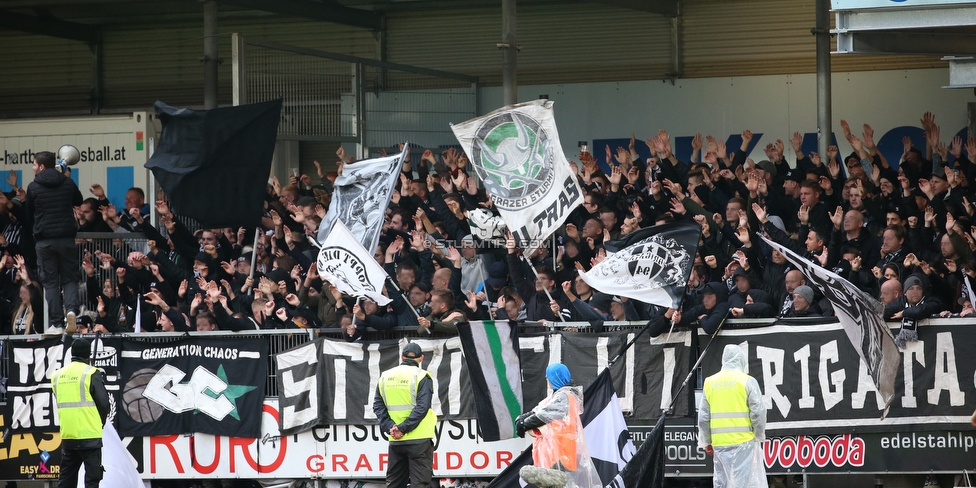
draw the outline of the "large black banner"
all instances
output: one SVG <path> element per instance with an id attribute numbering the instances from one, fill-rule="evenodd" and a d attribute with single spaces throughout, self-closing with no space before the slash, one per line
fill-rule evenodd
<path id="1" fill-rule="evenodd" d="M 70 361 L 70 345 L 74 340 L 68 336 L 63 343 L 60 337 L 35 341 L 10 341 L 5 344 L 9 351 L 7 358 L 7 399 L 4 411 L 10 431 L 14 433 L 31 432 L 58 432 L 55 400 L 50 380 L 56 372 Z M 112 408 L 108 420 L 114 421 L 119 389 L 118 351 L 122 340 L 116 338 L 99 338 L 95 343 L 90 363 L 103 370 Z"/>
<path id="2" fill-rule="evenodd" d="M 392 340 L 347 343 L 343 341 L 322 338 L 312 343 L 277 354 L 279 399 L 282 433 L 289 434 L 303 431 L 317 425 L 377 423 L 372 407 L 374 395 L 381 372 L 400 364 L 400 350 L 407 342 Z M 435 382 L 435 392 L 432 407 L 440 420 L 467 419 L 476 418 L 466 365 L 463 359 L 460 338 L 455 337 L 446 339 L 413 339 L 426 352 L 422 367 L 430 372 Z"/>
<path id="3" fill-rule="evenodd" d="M 884 403 L 864 365 L 839 323 L 818 325 L 781 325 L 750 329 L 722 330 L 702 362 L 704 377 L 717 372 L 721 366 L 721 352 L 726 344 L 736 344 L 743 348 L 749 359 L 747 372 L 759 381 L 767 406 L 767 435 L 816 435 L 840 433 L 919 431 L 969 428 L 976 390 L 974 375 L 976 371 L 976 336 L 969 328 L 956 325 L 928 325 L 919 328 L 919 342 L 910 343 L 902 352 L 901 363 L 895 382 L 895 396 L 887 417 L 881 420 Z M 702 337 L 702 345 L 709 339 Z"/>
<path id="4" fill-rule="evenodd" d="M 262 407 L 268 363 L 268 344 L 263 338 L 213 338 L 189 337 L 175 342 L 155 343 L 127 339 L 123 341 L 121 377 L 123 383 L 119 419 L 119 431 L 122 436 L 168 435 L 198 432 L 224 436 L 259 438 Z"/>
<path id="5" fill-rule="evenodd" d="M 371 407 L 380 373 L 398 364 L 404 341 L 368 341 L 351 343 L 324 338 L 277 354 L 279 403 L 282 433 L 288 435 L 307 430 L 318 425 L 377 423 Z M 614 385 L 625 415 L 646 418 L 656 417 L 668 406 L 690 367 L 690 332 L 676 332 L 668 339 L 643 336 L 613 366 Z M 634 330 L 599 334 L 561 332 L 522 336 L 519 340 L 524 408 L 528 410 L 548 395 L 544 370 L 550 363 L 562 361 L 569 366 L 575 384 L 587 386 L 639 331 Z M 424 368 L 430 371 L 435 381 L 435 394 L 432 407 L 440 420 L 471 419 L 477 417 L 459 337 L 443 339 L 413 339 L 425 352 Z M 684 416 L 688 410 L 687 399 L 683 397 L 676 404 L 675 414 Z"/>

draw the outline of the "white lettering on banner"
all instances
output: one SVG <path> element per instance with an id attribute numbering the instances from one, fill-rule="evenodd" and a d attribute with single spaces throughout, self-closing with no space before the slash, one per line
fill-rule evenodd
<path id="1" fill-rule="evenodd" d="M 364 407 L 364 419 L 376 420 L 376 416 L 372 408 L 374 395 L 373 394 L 376 390 L 378 385 L 380 366 L 380 361 L 381 355 L 379 351 L 380 343 L 370 343 L 367 349 L 368 367 L 370 372 L 369 376 L 370 380 L 367 398 L 367 403 Z"/>
<path id="2" fill-rule="evenodd" d="M 195 368 L 189 382 L 181 385 L 180 381 L 185 377 L 185 373 L 178 368 L 167 364 L 162 367 L 147 384 L 143 393 L 144 397 L 154 401 L 173 413 L 181 413 L 193 410 L 197 410 L 217 420 L 221 420 L 233 411 L 236 407 L 226 396 L 222 394 L 228 385 L 216 375 L 202 366 Z M 208 390 L 216 397 L 209 395 Z"/>
<path id="3" fill-rule="evenodd" d="M 342 420 L 348 418 L 346 398 L 347 396 L 346 369 L 347 361 L 362 361 L 364 357 L 363 347 L 361 343 L 349 343 L 333 341 L 323 341 L 322 355 L 341 356 L 333 359 L 335 379 L 335 389 L 333 393 L 333 415 L 335 420 Z M 371 369 L 370 373 L 371 377 L 379 373 Z M 364 408 L 364 412 L 370 409 Z"/>
<path id="4" fill-rule="evenodd" d="M 671 347 L 663 348 L 664 373 L 663 378 L 662 392 L 661 409 L 666 410 L 671 406 L 672 400 L 672 391 L 673 387 L 676 363 L 676 359 L 675 348 Z"/>
<path id="5" fill-rule="evenodd" d="M 47 349 L 39 348 L 12 348 L 14 361 L 17 364 L 19 372 L 18 377 L 20 384 L 29 383 L 32 376 L 34 382 L 41 383 L 53 376 L 54 372 L 62 367 L 64 356 L 64 351 L 62 343 Z"/>
<path id="6" fill-rule="evenodd" d="M 8 395 L 8 401 L 12 400 L 11 429 L 31 429 L 58 425 L 57 418 L 57 409 L 53 407 L 55 402 L 51 391 L 45 391 L 25 395 L 21 394 L 15 395 Z"/>
<path id="7" fill-rule="evenodd" d="M 921 340 L 920 341 L 908 342 L 902 352 L 903 362 L 904 384 L 904 394 L 902 398 L 902 407 L 907 408 L 917 408 L 917 403 L 914 393 L 914 377 L 913 360 L 916 360 L 923 367 L 925 367 L 924 344 Z"/>
<path id="8" fill-rule="evenodd" d="M 811 394 L 811 388 L 808 362 L 811 354 L 811 350 L 809 345 L 805 345 L 794 353 L 794 361 L 799 364 L 801 375 L 801 396 L 798 402 L 798 406 L 802 409 L 814 408 L 815 404 L 815 399 Z"/>
<path id="9" fill-rule="evenodd" d="M 277 400 L 266 399 L 263 410 L 261 439 L 213 436 L 207 434 L 156 436 L 143 438 L 145 479 L 240 478 L 306 478 L 313 477 L 329 479 L 382 479 L 386 475 L 388 445 L 378 425 L 333 425 L 289 436 L 279 436 Z M 457 477 L 468 476 L 491 477 L 502 471 L 530 442 L 522 438 L 488 443 L 478 438 L 476 421 L 439 422 L 435 432 L 434 475 L 438 477 Z"/>
<path id="10" fill-rule="evenodd" d="M 936 352 L 935 375 L 933 387 L 927 391 L 927 401 L 933 405 L 938 405 L 942 391 L 949 391 L 949 403 L 952 407 L 965 405 L 965 395 L 960 389 L 953 344 L 952 335 L 948 332 L 937 333 L 936 342 Z"/>
<path id="11" fill-rule="evenodd" d="M 913 425 L 929 423 L 929 416 L 940 418 L 940 422 L 968 425 L 972 410 L 961 410 L 972 403 L 976 379 L 969 356 L 964 353 L 971 344 L 962 333 L 939 323 L 925 324 L 925 339 L 908 343 L 901 353 L 901 371 L 898 376 L 895 403 L 885 419 L 879 419 L 872 413 L 884 409 L 884 403 L 863 360 L 849 353 L 846 340 L 838 335 L 844 330 L 840 324 L 825 324 L 801 331 L 786 326 L 776 325 L 761 329 L 724 331 L 721 343 L 742 345 L 742 338 L 761 343 L 752 346 L 749 357 L 763 393 L 770 417 L 766 430 L 798 433 L 807 428 L 834 428 L 855 425 L 880 429 L 892 425 Z M 781 358 L 787 354 L 796 363 L 782 367 Z M 704 364 L 705 369 L 718 367 L 713 359 Z M 786 333 L 792 334 L 788 341 L 784 341 Z"/>
<path id="12" fill-rule="evenodd" d="M 976 438 L 971 435 L 960 432 L 955 433 L 919 434 L 913 432 L 910 436 L 907 434 L 895 434 L 892 436 L 886 436 L 881 438 L 880 445 L 882 449 L 963 449 L 967 454 L 976 444 Z"/>
<path id="13" fill-rule="evenodd" d="M 290 419 L 290 423 L 295 426 L 302 425 L 312 421 L 318 417 L 318 392 L 317 379 L 314 374 L 295 382 L 293 371 L 285 371 L 280 373 L 282 378 L 282 385 L 285 392 L 307 392 L 308 398 L 308 407 L 298 411 L 295 406 L 290 405 L 284 407 L 283 417 Z M 314 354 L 314 343 L 309 343 L 312 345 L 306 349 L 307 364 L 312 365 L 318 362 L 318 358 Z"/>
<path id="14" fill-rule="evenodd" d="M 634 394 L 634 357 L 632 348 L 628 348 L 624 353 L 623 359 L 625 366 L 625 371 L 624 375 L 625 381 L 623 395 L 618 394 L 618 399 L 622 411 L 626 414 L 633 412 Z M 596 348 L 596 374 L 600 374 L 607 366 L 609 362 L 610 348 L 610 337 L 601 337 L 597 339 Z M 630 333 L 626 335 L 626 343 L 630 343 L 636 334 Z M 666 371 L 664 378 L 670 379 Z"/>
<path id="15" fill-rule="evenodd" d="M 457 336 L 447 339 L 419 339 L 412 341 L 420 346 L 425 354 L 430 353 L 430 360 L 426 367 L 431 374 L 435 394 L 433 395 L 431 407 L 438 416 L 445 415 L 440 397 L 438 380 L 440 368 L 446 353 L 451 356 L 450 364 L 452 365 L 448 386 L 448 411 L 450 415 L 457 415 L 460 411 L 460 367 L 453 367 L 460 364 L 462 359 L 461 342 Z"/>
<path id="16" fill-rule="evenodd" d="M 852 408 L 857 409 L 863 409 L 868 392 L 873 392 L 875 395 L 875 403 L 880 411 L 884 404 L 883 398 L 874 384 L 873 380 L 868 372 L 866 363 L 863 359 L 859 359 L 859 367 L 857 384 L 858 388 L 851 396 Z"/>
<path id="17" fill-rule="evenodd" d="M 749 341 L 744 341 L 737 345 L 743 353 L 748 359 L 749 356 Z M 749 361 L 746 361 L 743 371 L 744 373 L 749 374 Z"/>
<path id="18" fill-rule="evenodd" d="M 842 369 L 836 370 L 832 372 L 828 372 L 828 362 L 835 363 L 839 362 L 839 357 L 838 344 L 835 339 L 821 346 L 820 351 L 820 358 L 819 377 L 822 396 L 826 410 L 829 410 L 839 403 L 843 400 L 843 384 L 846 378 L 846 372 Z M 831 385 L 834 387 L 831 391 Z"/>
<path id="19" fill-rule="evenodd" d="M 765 389 L 763 393 L 766 408 L 769 409 L 775 404 L 783 417 L 787 417 L 791 408 L 790 400 L 779 390 L 779 386 L 783 385 L 784 381 L 784 361 L 785 351 L 781 349 L 772 348 L 761 346 L 757 346 L 756 353 L 762 363 L 763 377 L 763 385 Z"/>

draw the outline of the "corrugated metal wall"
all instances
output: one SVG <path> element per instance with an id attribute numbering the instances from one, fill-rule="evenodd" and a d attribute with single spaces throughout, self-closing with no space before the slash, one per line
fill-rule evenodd
<path id="1" fill-rule="evenodd" d="M 520 51 L 518 73 L 520 85 L 651 79 L 663 79 L 670 68 L 670 24 L 664 16 L 596 4 L 572 3 L 566 5 L 520 6 L 518 24 Z M 813 0 L 685 0 L 682 21 L 683 78 L 809 73 L 815 71 Z M 200 22 L 136 27 L 106 26 L 104 36 L 104 107 L 109 110 L 148 109 L 157 98 L 175 105 L 202 105 L 202 12 Z M 501 55 L 496 46 L 501 37 L 501 11 L 500 7 L 390 13 L 387 22 L 387 60 L 478 76 L 484 85 L 500 84 Z M 0 114 L 51 111 L 88 110 L 92 82 L 90 50 L 82 43 L 6 31 L 0 34 Z M 231 103 L 230 34 L 237 31 L 248 37 L 370 58 L 377 58 L 377 42 L 367 30 L 320 22 L 268 18 L 220 22 L 220 104 Z M 833 71 L 924 68 L 945 66 L 937 57 L 867 56 L 833 56 Z"/>
<path id="2" fill-rule="evenodd" d="M 669 22 L 664 16 L 593 4 L 571 4 L 565 8 L 551 6 L 531 6 L 518 9 L 518 42 L 521 47 L 518 60 L 518 79 L 520 84 L 601 81 L 620 79 L 649 79 L 662 78 L 669 68 Z M 388 57 L 390 61 L 476 75 L 485 84 L 500 84 L 502 54 L 496 45 L 501 39 L 501 8 L 486 8 L 471 10 L 448 10 L 418 15 L 414 13 L 391 14 L 388 19 Z"/>
<path id="3" fill-rule="evenodd" d="M 93 76 L 91 52 L 85 44 L 46 36 L 24 35 L 1 31 L 0 36 L 0 112 L 30 112 L 54 108 L 66 112 L 89 110 Z"/>
<path id="4" fill-rule="evenodd" d="M 690 78 L 810 73 L 816 71 L 815 37 L 810 32 L 815 25 L 815 0 L 691 0 L 683 2 L 684 7 L 682 19 L 683 77 Z M 832 60 L 832 72 L 943 67 L 947 65 L 935 56 L 867 56 L 833 55 Z"/>

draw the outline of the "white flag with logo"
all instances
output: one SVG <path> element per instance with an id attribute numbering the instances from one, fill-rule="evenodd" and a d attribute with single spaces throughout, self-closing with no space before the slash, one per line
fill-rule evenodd
<path id="1" fill-rule="evenodd" d="M 381 306 L 387 305 L 392 300 L 381 294 L 387 274 L 375 260 L 372 253 L 367 251 L 340 220 L 336 220 L 320 250 L 317 260 L 317 268 L 319 275 L 345 294 L 361 298 L 369 298 Z"/>
<path id="2" fill-rule="evenodd" d="M 386 211 L 399 176 L 404 159 L 409 151 L 409 144 L 404 144 L 403 152 L 396 155 L 354 162 L 343 166 L 342 175 L 336 178 L 332 198 L 329 209 L 319 227 L 318 241 L 323 242 L 327 239 L 335 221 L 342 221 L 357 241 L 370 250 L 370 255 L 375 250 L 381 234 Z"/>
<path id="3" fill-rule="evenodd" d="M 576 177 L 562 151 L 553 116 L 552 101 L 536 100 L 503 108 L 452 127 L 456 137 L 469 157 L 471 165 L 522 249 L 534 249 L 540 247 L 540 241 L 553 233 L 583 200 L 583 194 Z"/>

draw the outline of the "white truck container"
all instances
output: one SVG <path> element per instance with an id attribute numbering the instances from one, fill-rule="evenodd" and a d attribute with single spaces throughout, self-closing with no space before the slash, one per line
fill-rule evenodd
<path id="1" fill-rule="evenodd" d="M 5 181 L 11 169 L 18 175 L 18 184 L 25 188 L 34 178 L 32 169 L 33 155 L 42 151 L 56 152 L 64 144 L 74 145 L 80 151 L 80 161 L 71 168 L 71 176 L 86 198 L 91 196 L 90 187 L 96 183 L 104 186 L 108 199 L 119 209 L 125 208 L 125 194 L 132 186 L 145 190 L 147 203 L 155 200 L 151 190 L 151 173 L 143 167 L 149 158 L 161 124 L 152 113 L 135 112 L 131 114 L 75 117 L 0 120 L 0 191 L 10 191 L 10 185 Z"/>

